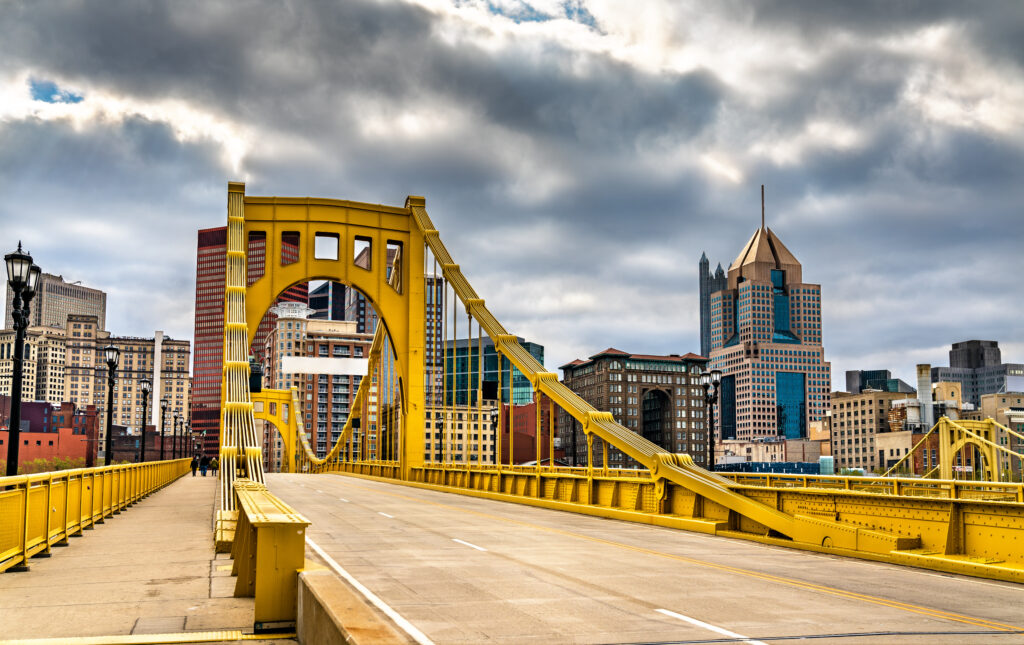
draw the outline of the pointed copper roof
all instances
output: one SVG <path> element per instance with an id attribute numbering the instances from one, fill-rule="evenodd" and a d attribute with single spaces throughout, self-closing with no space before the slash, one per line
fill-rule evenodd
<path id="1" fill-rule="evenodd" d="M 729 271 L 740 270 L 745 266 L 760 262 L 770 263 L 776 266 L 789 265 L 800 265 L 798 261 L 770 228 L 759 228 L 750 239 L 730 267 Z"/>

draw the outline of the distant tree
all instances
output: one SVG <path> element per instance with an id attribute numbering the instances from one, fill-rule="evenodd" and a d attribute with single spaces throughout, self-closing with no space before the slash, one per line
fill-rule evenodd
<path id="1" fill-rule="evenodd" d="M 31 474 L 47 472 L 51 472 L 85 467 L 85 460 L 83 457 L 73 458 L 58 457 L 50 458 L 39 458 L 19 464 L 19 474 Z"/>

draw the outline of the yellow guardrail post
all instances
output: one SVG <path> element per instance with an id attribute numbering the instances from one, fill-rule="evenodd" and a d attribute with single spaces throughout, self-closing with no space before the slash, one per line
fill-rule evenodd
<path id="1" fill-rule="evenodd" d="M 295 626 L 297 611 L 297 586 L 298 572 L 305 564 L 305 530 L 310 522 L 268 491 L 264 484 L 245 479 L 235 479 L 233 490 L 238 515 L 231 552 L 233 560 L 232 574 L 237 576 L 234 592 L 235 597 L 255 597 L 254 630 L 258 632 L 274 631 Z"/>

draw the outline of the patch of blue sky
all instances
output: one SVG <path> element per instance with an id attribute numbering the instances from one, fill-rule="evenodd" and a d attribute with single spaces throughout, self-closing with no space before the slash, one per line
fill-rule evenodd
<path id="1" fill-rule="evenodd" d="M 488 11 L 492 13 L 509 19 L 517 23 L 530 22 L 545 22 L 557 18 L 550 14 L 539 11 L 535 8 L 527 3 L 523 2 L 497 4 L 492 2 L 488 2 Z"/>
<path id="2" fill-rule="evenodd" d="M 52 81 L 46 81 L 30 79 L 30 90 L 33 100 L 51 103 L 77 103 L 83 101 L 83 96 L 74 93 L 60 88 Z"/>
<path id="3" fill-rule="evenodd" d="M 487 2 L 487 8 L 493 14 L 507 18 L 517 23 L 532 22 L 545 22 L 558 19 L 568 19 L 588 26 L 597 30 L 596 21 L 580 0 L 568 0 L 560 4 L 561 15 L 540 10 L 529 3 L 524 1 L 512 2 Z"/>
<path id="4" fill-rule="evenodd" d="M 566 17 L 571 20 L 588 26 L 595 30 L 599 30 L 595 19 L 580 0 L 571 0 L 562 4 Z"/>

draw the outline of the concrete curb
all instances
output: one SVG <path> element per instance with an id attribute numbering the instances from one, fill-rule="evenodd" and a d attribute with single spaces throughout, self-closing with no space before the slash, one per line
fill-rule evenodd
<path id="1" fill-rule="evenodd" d="M 362 645 L 360 644 L 405 645 L 413 642 L 394 627 L 388 619 L 382 616 L 358 594 L 329 569 L 306 570 L 299 574 L 298 593 L 297 637 L 300 643 Z"/>

